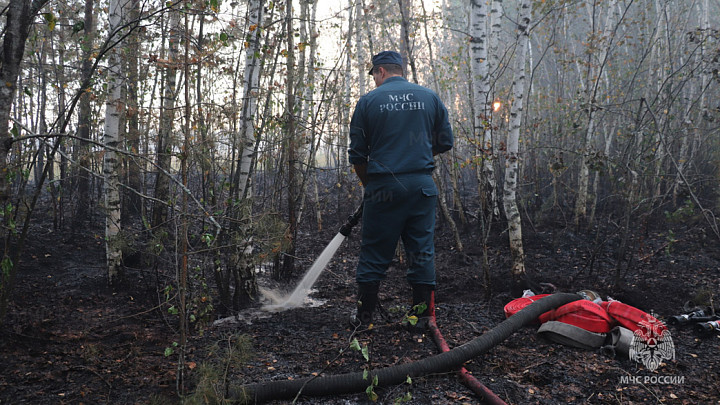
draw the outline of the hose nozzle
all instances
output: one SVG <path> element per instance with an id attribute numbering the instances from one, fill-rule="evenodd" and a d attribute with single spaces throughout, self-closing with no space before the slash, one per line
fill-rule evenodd
<path id="1" fill-rule="evenodd" d="M 363 209 L 363 204 L 362 201 L 360 205 L 353 214 L 349 216 L 345 224 L 340 228 L 339 233 L 346 237 L 350 235 L 353 227 L 359 222 L 362 217 Z"/>

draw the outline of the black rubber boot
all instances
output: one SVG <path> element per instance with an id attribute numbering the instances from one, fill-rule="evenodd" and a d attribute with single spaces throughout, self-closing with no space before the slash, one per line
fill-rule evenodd
<path id="1" fill-rule="evenodd" d="M 358 283 L 357 307 L 350 320 L 350 325 L 356 328 L 361 327 L 369 327 L 372 321 L 373 312 L 378 303 L 378 298 L 379 282 L 374 282 L 372 283 Z"/>
<path id="2" fill-rule="evenodd" d="M 412 284 L 413 296 L 412 307 L 407 318 L 407 324 L 409 329 L 414 330 L 423 330 L 427 328 L 430 317 L 434 315 L 434 285 L 424 284 Z M 417 322 L 413 325 L 412 318 L 416 316 Z"/>

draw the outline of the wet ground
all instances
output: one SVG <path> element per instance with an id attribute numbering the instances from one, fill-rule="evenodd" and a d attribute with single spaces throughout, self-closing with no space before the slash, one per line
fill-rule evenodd
<path id="1" fill-rule="evenodd" d="M 239 321 L 231 319 L 195 332 L 189 341 L 184 383 L 178 387 L 177 355 L 171 353 L 177 338 L 177 318 L 168 315 L 163 289 L 174 276 L 146 269 L 129 271 L 124 288 L 110 290 L 104 283 L 102 237 L 92 236 L 72 242 L 46 228 L 36 228 L 18 273 L 14 300 L 0 335 L 0 403 L 75 404 L 179 403 L 177 392 L 207 399 L 224 394 L 226 385 L 233 385 L 354 372 L 412 362 L 440 352 L 428 334 L 407 331 L 400 323 L 411 293 L 403 277 L 404 262 L 395 261 L 379 295 L 387 316 L 377 318 L 373 333 L 357 335 L 346 323 L 354 303 L 354 272 L 359 244 L 357 230 L 341 247 L 319 279 L 312 297 L 322 304 L 272 314 L 247 310 Z M 628 359 L 608 357 L 598 351 L 582 350 L 544 341 L 530 325 L 464 366 L 508 404 L 646 404 L 720 404 L 720 339 L 718 335 L 700 336 L 688 328 L 670 327 L 676 355 L 653 372 Z M 662 230 L 643 230 L 643 235 L 634 235 L 627 257 L 633 259 L 621 267 L 622 287 L 613 287 L 619 236 L 591 233 L 575 233 L 566 228 L 551 228 L 541 233 L 526 231 L 525 241 L 527 267 L 536 281 L 568 293 L 588 288 L 666 319 L 681 312 L 686 301 L 716 302 L 720 276 L 720 242 L 702 231 L 702 224 L 676 229 L 672 235 Z M 504 320 L 503 306 L 513 298 L 508 294 L 509 257 L 505 234 L 494 235 L 487 243 L 491 282 L 488 294 L 482 271 L 482 249 L 472 228 L 463 232 L 466 252 L 457 252 L 442 226 L 437 236 L 437 323 L 451 348 L 473 340 Z M 378 403 L 445 404 L 475 404 L 483 401 L 460 382 L 454 373 L 439 373 L 413 379 L 401 385 L 375 390 Z M 307 269 L 335 234 L 330 230 L 302 237 L 299 264 Z M 372 403 L 365 392 L 328 397 L 298 397 L 298 404 L 339 404 Z M 354 338 L 369 358 L 350 346 Z"/>

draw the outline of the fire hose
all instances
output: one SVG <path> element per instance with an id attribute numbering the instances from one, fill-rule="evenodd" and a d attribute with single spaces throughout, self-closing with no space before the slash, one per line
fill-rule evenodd
<path id="1" fill-rule="evenodd" d="M 472 375 L 464 366 L 461 366 L 457 372 L 460 380 L 475 393 L 485 399 L 486 402 L 493 405 L 507 405 L 505 401 L 504 401 Z M 442 352 L 447 352 L 451 350 L 447 344 L 437 325 L 434 315 L 429 322 L 429 328 L 432 335 L 433 339 Z"/>
<path id="2" fill-rule="evenodd" d="M 273 400 L 294 399 L 299 393 L 304 396 L 318 396 L 337 395 L 362 392 L 367 388 L 368 382 L 377 378 L 379 388 L 403 384 L 408 376 L 414 378 L 436 373 L 455 371 L 462 367 L 464 363 L 486 352 L 503 341 L 523 326 L 536 321 L 540 315 L 550 310 L 583 298 L 576 294 L 557 293 L 536 301 L 499 324 L 489 331 L 473 340 L 451 350 L 413 362 L 372 370 L 369 377 L 364 377 L 362 372 L 297 379 L 260 382 L 230 388 L 228 398 L 232 400 L 247 403 L 263 403 Z"/>

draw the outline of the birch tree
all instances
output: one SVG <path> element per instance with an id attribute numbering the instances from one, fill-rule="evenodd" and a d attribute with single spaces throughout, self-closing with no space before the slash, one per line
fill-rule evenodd
<path id="1" fill-rule="evenodd" d="M 499 215 L 496 198 L 496 187 L 494 173 L 492 136 L 489 113 L 491 114 L 490 105 L 492 101 L 490 97 L 490 82 L 488 52 L 488 2 L 484 0 L 471 0 L 470 25 L 470 54 L 471 64 L 474 114 L 473 119 L 473 133 L 476 144 L 478 161 L 476 167 L 482 211 L 486 211 L 495 216 Z"/>
<path id="2" fill-rule="evenodd" d="M 256 294 L 257 290 L 254 267 L 252 230 L 253 232 L 252 212 L 253 198 L 252 171 L 256 150 L 256 132 L 254 123 L 257 109 L 259 90 L 261 43 L 261 25 L 263 20 L 264 0 L 252 0 L 249 5 L 249 12 L 248 31 L 246 35 L 246 42 L 250 45 L 246 50 L 246 56 L 243 80 L 243 94 L 240 133 L 241 137 L 240 154 L 238 165 L 239 178 L 237 184 L 239 207 L 237 218 L 238 223 L 233 240 L 235 251 L 234 259 L 232 264 L 235 284 L 235 291 L 234 304 L 237 309 L 248 303 L 250 298 Z"/>
<path id="3" fill-rule="evenodd" d="M 507 140 L 506 165 L 503 199 L 503 204 L 508 223 L 508 232 L 512 263 L 511 268 L 511 274 L 514 286 L 522 286 L 525 281 L 526 275 L 523 246 L 521 217 L 517 202 L 517 188 L 519 164 L 519 141 L 523 115 L 523 104 L 525 88 L 525 70 L 527 50 L 530 32 L 531 10 L 531 0 L 522 0 L 519 5 L 520 9 L 517 26 L 517 41 L 512 88 L 513 100 L 510 113 L 510 125 Z M 514 296 L 519 291 L 513 291 Z"/>
<path id="4" fill-rule="evenodd" d="M 110 284 L 116 284 L 121 277 L 122 263 L 122 251 L 119 236 L 121 228 L 121 198 L 119 190 L 119 176 L 120 164 L 119 157 L 116 151 L 122 141 L 124 131 L 120 125 L 125 111 L 124 90 L 122 42 L 120 42 L 108 52 L 107 86 L 108 94 L 105 109 L 106 113 L 105 118 L 103 141 L 105 147 L 103 164 L 105 223 L 106 260 L 108 273 L 108 280 Z M 110 35 L 116 35 L 126 21 L 129 4 L 129 0 L 111 0 L 108 14 Z"/>

